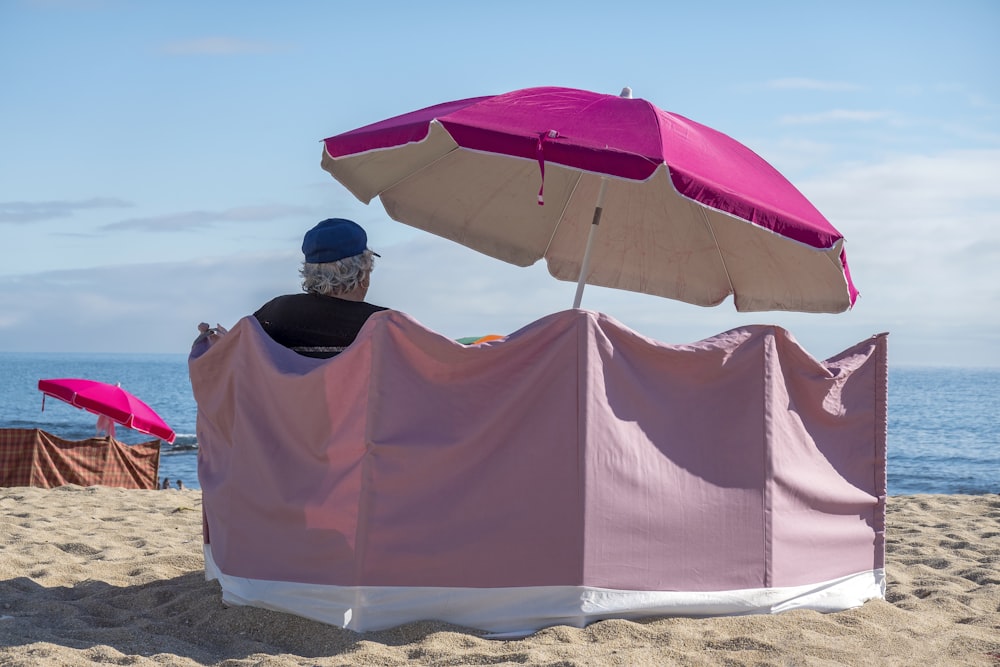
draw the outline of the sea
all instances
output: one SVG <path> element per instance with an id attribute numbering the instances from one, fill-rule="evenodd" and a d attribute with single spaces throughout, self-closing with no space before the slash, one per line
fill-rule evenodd
<path id="1" fill-rule="evenodd" d="M 890 367 L 889 386 L 887 481 L 889 495 L 926 494 L 1000 494 L 1000 368 Z M 188 375 L 186 355 L 66 354 L 0 353 L 0 428 L 38 428 L 70 441 L 96 435 L 96 417 L 51 397 L 44 400 L 36 385 L 39 379 L 76 377 L 120 384 L 156 410 L 176 433 L 175 443 L 161 445 L 160 476 L 182 481 L 187 488 L 199 488 L 197 470 L 196 407 Z M 148 440 L 152 437 L 118 425 L 115 437 L 131 445 Z"/>

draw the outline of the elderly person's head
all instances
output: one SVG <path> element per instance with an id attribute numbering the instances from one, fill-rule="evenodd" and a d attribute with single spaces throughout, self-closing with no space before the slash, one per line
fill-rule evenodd
<path id="1" fill-rule="evenodd" d="M 352 221 L 340 218 L 331 218 L 321 222 L 305 234 L 302 246 L 304 261 L 301 271 L 303 291 L 344 298 L 359 298 L 363 300 L 369 286 L 370 274 L 374 267 L 374 257 L 379 256 L 367 248 L 367 236 L 363 228 Z"/>

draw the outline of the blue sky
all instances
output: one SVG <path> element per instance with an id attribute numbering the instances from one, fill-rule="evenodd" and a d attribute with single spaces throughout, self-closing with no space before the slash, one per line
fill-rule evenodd
<path id="1" fill-rule="evenodd" d="M 575 87 L 616 94 L 627 84 L 636 96 L 720 130 L 751 147 L 785 174 L 846 237 L 852 272 L 862 295 L 853 311 L 836 315 L 736 313 L 729 302 L 711 310 L 625 292 L 587 287 L 582 306 L 607 313 L 649 337 L 684 344 L 751 322 L 784 325 L 816 358 L 826 358 L 873 334 L 889 330 L 890 364 L 1000 366 L 1000 4 L 992 0 L 941 2 L 537 2 L 219 2 L 99 0 L 0 0 L 0 346 L 0 352 L 185 352 L 201 319 L 230 325 L 274 295 L 298 291 L 301 233 L 326 216 L 352 217 L 366 227 L 380 259 L 368 300 L 408 312 L 427 326 L 451 337 L 509 332 L 572 304 L 574 285 L 550 279 L 543 264 L 521 270 L 389 220 L 377 201 L 365 207 L 319 168 L 323 138 L 397 114 L 444 101 L 542 85 Z"/>

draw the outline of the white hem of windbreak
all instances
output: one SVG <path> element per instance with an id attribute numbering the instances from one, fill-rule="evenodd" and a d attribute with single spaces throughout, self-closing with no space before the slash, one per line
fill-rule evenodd
<path id="1" fill-rule="evenodd" d="M 823 582 L 790 587 L 701 592 L 616 590 L 584 586 L 544 586 L 493 588 L 374 586 L 341 586 L 252 579 L 224 574 L 215 564 L 209 544 L 204 546 L 206 580 L 218 580 L 223 590 L 223 601 L 233 605 L 247 605 L 285 612 L 359 632 L 380 630 L 419 620 L 435 620 L 486 631 L 494 638 L 521 637 L 553 624 L 580 627 L 604 619 L 636 619 L 657 616 L 704 617 L 778 613 L 798 609 L 832 612 L 860 606 L 867 600 L 885 598 L 885 569 L 874 569 Z"/>

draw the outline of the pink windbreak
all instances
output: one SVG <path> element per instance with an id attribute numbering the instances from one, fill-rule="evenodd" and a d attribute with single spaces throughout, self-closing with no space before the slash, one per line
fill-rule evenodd
<path id="1" fill-rule="evenodd" d="M 498 341 L 468 348 L 434 332 L 392 310 L 372 316 L 351 348 L 327 361 L 304 358 L 274 343 L 252 318 L 244 318 L 215 346 L 189 364 L 198 407 L 199 476 L 204 495 L 205 533 L 215 565 L 226 575 L 250 579 L 343 586 L 500 588 L 504 587 L 585 586 L 641 591 L 715 591 L 804 585 L 877 569 L 884 566 L 886 393 L 886 336 L 875 336 L 824 362 L 812 359 L 783 328 L 747 326 L 689 345 L 670 345 L 647 339 L 603 314 L 573 309 L 544 318 Z"/>

